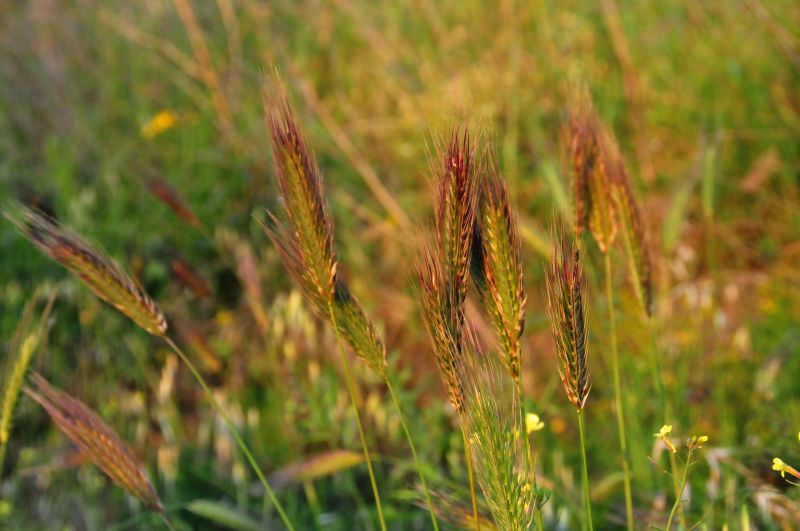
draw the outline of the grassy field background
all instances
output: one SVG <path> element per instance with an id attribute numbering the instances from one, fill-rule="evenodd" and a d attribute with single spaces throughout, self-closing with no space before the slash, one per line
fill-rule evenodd
<path id="1" fill-rule="evenodd" d="M 616 133 L 640 198 L 656 264 L 658 343 L 672 415 L 658 409 L 647 363 L 649 339 L 625 277 L 621 244 L 614 249 L 617 315 L 639 520 L 663 527 L 673 499 L 653 433 L 671 423 L 678 438 L 705 433 L 710 439 L 691 474 L 687 519 L 711 529 L 790 529 L 800 525 L 800 493 L 770 468 L 774 456 L 800 464 L 800 6 L 792 0 L 631 2 L 617 1 L 361 1 L 32 0 L 0 3 L 0 197 L 34 203 L 106 249 L 128 267 L 165 311 L 179 338 L 241 429 L 298 529 L 371 529 L 375 512 L 333 335 L 298 294 L 252 215 L 279 204 L 261 101 L 262 82 L 277 70 L 323 171 L 343 274 L 386 338 L 392 372 L 440 507 L 457 520 L 469 512 L 462 440 L 438 377 L 420 314 L 413 272 L 420 239 L 429 236 L 432 216 L 431 155 L 453 125 L 465 119 L 494 144 L 519 217 L 528 306 L 523 346 L 525 409 L 538 413 L 546 426 L 533 434 L 539 483 L 554 491 L 543 512 L 548 528 L 573 529 L 580 509 L 579 449 L 572 408 L 562 393 L 545 311 L 544 272 L 552 213 L 568 217 L 572 201 L 565 127 L 570 86 L 585 84 L 605 125 Z M 0 225 L 0 339 L 6 346 L 37 286 L 57 291 L 49 339 L 32 364 L 51 381 L 93 407 L 122 435 L 147 467 L 177 525 L 197 529 L 261 526 L 280 526 L 219 418 L 210 410 L 188 372 L 164 345 L 129 323 L 38 252 L 5 219 Z M 160 523 L 80 458 L 35 402 L 21 398 L 0 484 L 0 527 L 11 529 L 145 529 Z M 624 524 L 600 253 L 587 247 L 590 347 L 594 386 L 587 412 L 589 467 L 598 529 L 612 529 Z M 398 420 L 379 380 L 354 362 L 362 410 L 391 529 L 426 529 L 430 526 Z M 202 222 L 190 227 L 153 195 L 153 182 L 169 183 Z M 472 295 L 467 309 L 480 337 L 491 346 L 491 332 Z"/>

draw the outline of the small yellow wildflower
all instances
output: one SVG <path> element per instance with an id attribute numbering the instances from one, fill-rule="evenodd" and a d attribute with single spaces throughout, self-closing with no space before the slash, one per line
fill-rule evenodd
<path id="1" fill-rule="evenodd" d="M 543 429 L 545 425 L 538 415 L 533 413 L 526 413 L 526 428 L 527 434 Z"/>
<path id="2" fill-rule="evenodd" d="M 708 436 L 703 435 L 701 436 L 694 436 L 689 439 L 687 443 L 687 447 L 691 450 L 698 449 L 703 447 L 702 445 L 708 441 Z"/>
<path id="3" fill-rule="evenodd" d="M 672 430 L 672 425 L 663 425 L 659 431 L 659 432 L 654 434 L 654 436 L 664 442 L 664 443 L 670 450 L 673 454 L 677 453 L 677 449 L 667 436 Z"/>
<path id="4" fill-rule="evenodd" d="M 791 466 L 782 461 L 781 459 L 776 457 L 773 461 L 772 469 L 781 473 L 781 477 L 785 478 L 785 474 L 788 473 L 796 478 L 800 479 L 800 472 Z"/>
<path id="5" fill-rule="evenodd" d="M 142 126 L 140 133 L 143 138 L 151 139 L 161 134 L 175 126 L 178 118 L 176 113 L 171 110 L 162 110 L 152 117 L 147 123 Z"/>

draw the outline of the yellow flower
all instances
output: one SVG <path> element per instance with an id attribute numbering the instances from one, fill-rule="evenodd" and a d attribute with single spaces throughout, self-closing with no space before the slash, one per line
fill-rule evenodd
<path id="1" fill-rule="evenodd" d="M 143 138 L 151 139 L 174 127 L 178 118 L 176 113 L 171 110 L 162 110 L 151 118 L 147 123 L 142 126 L 140 133 Z"/>
<path id="2" fill-rule="evenodd" d="M 800 479 L 800 471 L 787 464 L 780 459 L 776 457 L 773 461 L 772 469 L 776 471 L 780 472 L 781 476 L 785 478 L 785 474 L 788 473 L 796 478 Z"/>
<path id="3" fill-rule="evenodd" d="M 526 428 L 527 434 L 543 429 L 545 425 L 538 415 L 533 413 L 526 413 Z"/>
<path id="4" fill-rule="evenodd" d="M 689 439 L 687 443 L 687 447 L 691 450 L 702 448 L 702 445 L 709 440 L 708 436 L 703 435 L 701 436 L 694 436 Z"/>
<path id="5" fill-rule="evenodd" d="M 773 462 L 772 469 L 776 471 L 780 472 L 781 476 L 785 478 L 785 474 L 787 467 L 787 465 L 780 458 L 774 457 Z"/>
<path id="6" fill-rule="evenodd" d="M 673 429 L 672 425 L 663 425 L 658 433 L 653 434 L 656 438 L 660 438 L 662 439 L 668 435 L 672 430 Z"/>
<path id="7" fill-rule="evenodd" d="M 672 425 L 663 425 L 658 433 L 655 433 L 653 436 L 663 441 L 673 454 L 677 453 L 677 449 L 667 436 L 672 430 Z"/>

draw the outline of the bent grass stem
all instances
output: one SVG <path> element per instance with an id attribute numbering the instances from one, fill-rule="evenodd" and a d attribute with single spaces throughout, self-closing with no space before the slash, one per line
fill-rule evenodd
<path id="1" fill-rule="evenodd" d="M 247 445 L 241 437 L 227 413 L 220 406 L 201 374 L 183 350 L 168 336 L 164 336 L 164 340 L 170 347 L 181 359 L 188 368 L 200 385 L 213 409 L 219 413 L 231 434 L 234 438 L 239 448 L 258 477 L 268 496 L 275 507 L 282 521 L 289 531 L 294 531 L 294 527 L 288 517 L 269 484 L 264 474 Z"/>

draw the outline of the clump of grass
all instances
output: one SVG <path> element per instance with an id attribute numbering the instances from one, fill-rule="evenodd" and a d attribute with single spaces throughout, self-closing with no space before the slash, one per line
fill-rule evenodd
<path id="1" fill-rule="evenodd" d="M 505 530 L 526 530 L 531 527 L 536 507 L 536 494 L 525 448 L 523 418 L 516 387 L 504 385 L 504 370 L 497 358 L 479 353 L 473 341 L 468 341 L 459 361 L 459 370 L 464 387 L 464 406 L 459 414 L 473 460 L 477 478 L 490 510 L 499 528 Z"/>
<path id="2" fill-rule="evenodd" d="M 333 223 L 325 203 L 322 174 L 297 125 L 284 96 L 278 103 L 268 95 L 265 107 L 278 183 L 283 199 L 283 220 L 271 213 L 262 226 L 278 250 L 284 265 L 323 319 L 327 320 L 335 332 L 363 451 L 366 460 L 381 527 L 386 528 L 381 501 L 357 404 L 354 384 L 342 340 L 346 341 L 360 359 L 383 379 L 397 411 L 422 484 L 434 529 L 439 529 L 424 473 L 387 369 L 386 349 L 373 324 L 342 278 L 337 273 L 337 262 L 333 247 Z"/>
<path id="3" fill-rule="evenodd" d="M 89 244 L 78 235 L 61 226 L 58 222 L 31 209 L 19 205 L 4 212 L 7 218 L 18 227 L 21 233 L 52 259 L 68 269 L 82 280 L 98 297 L 112 305 L 146 331 L 156 336 L 166 336 L 167 320 L 156 304 L 142 288 L 112 259 Z"/>
<path id="4" fill-rule="evenodd" d="M 613 376 L 618 436 L 622 460 L 627 528 L 631 531 L 634 527 L 630 464 L 623 403 L 623 393 L 617 342 L 611 263 L 611 251 L 617 232 L 617 222 L 616 209 L 606 168 L 606 163 L 602 148 L 602 133 L 598 119 L 585 92 L 577 92 L 573 97 L 573 109 L 569 124 L 571 142 L 570 147 L 575 198 L 575 231 L 577 239 L 588 229 L 604 258 L 605 283 L 611 343 L 611 360 Z"/>
<path id="5" fill-rule="evenodd" d="M 23 313 L 9 347 L 2 379 L 2 403 L 0 407 L 0 475 L 2 472 L 5 454 L 11 431 L 15 407 L 27 372 L 34 354 L 45 339 L 49 320 L 55 298 L 55 293 L 50 295 L 38 320 L 34 319 L 34 312 L 39 301 L 39 291 L 37 290 L 26 304 Z"/>
<path id="6" fill-rule="evenodd" d="M 26 237 L 48 256 L 68 269 L 86 284 L 97 296 L 111 304 L 146 331 L 163 339 L 181 358 L 200 385 L 213 408 L 219 413 L 254 471 L 287 528 L 294 529 L 249 448 L 239 434 L 230 418 L 222 409 L 205 380 L 191 360 L 167 334 L 167 320 L 154 301 L 118 264 L 77 235 L 62 227 L 56 222 L 22 206 L 18 206 L 11 210 L 4 211 L 5 216 L 12 221 Z"/>
<path id="7" fill-rule="evenodd" d="M 579 428 L 582 462 L 582 479 L 585 508 L 585 520 L 590 530 L 593 529 L 584 428 L 583 411 L 591 388 L 590 373 L 588 365 L 588 338 L 585 313 L 585 286 L 579 251 L 575 246 L 566 229 L 560 224 L 556 223 L 553 229 L 553 249 L 549 265 L 546 269 L 546 281 L 548 308 L 552 333 L 556 346 L 561 380 L 568 399 L 576 409 Z"/>
<path id="8" fill-rule="evenodd" d="M 58 427 L 80 450 L 82 454 L 94 463 L 117 484 L 130 494 L 143 502 L 146 507 L 164 515 L 162 502 L 147 475 L 140 467 L 130 450 L 114 430 L 103 421 L 101 417 L 76 398 L 51 386 L 40 374 L 34 373 L 31 377 L 34 388 L 25 387 L 24 392 L 44 408 Z"/>

